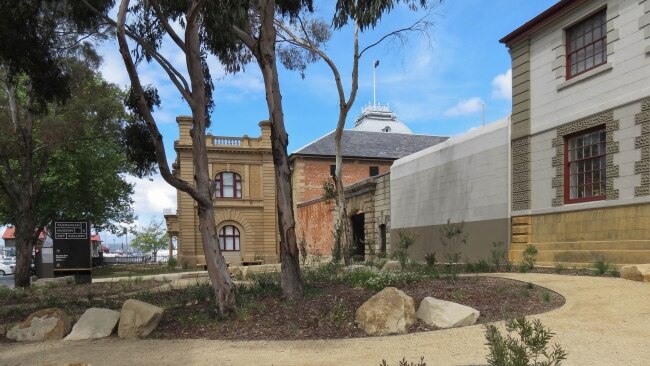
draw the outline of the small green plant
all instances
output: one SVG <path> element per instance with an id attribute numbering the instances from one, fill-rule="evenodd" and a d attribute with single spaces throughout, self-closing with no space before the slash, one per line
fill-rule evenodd
<path id="1" fill-rule="evenodd" d="M 504 337 L 495 325 L 487 325 L 485 335 L 489 352 L 487 359 L 488 364 L 494 366 L 525 366 L 529 365 L 540 366 L 560 366 L 567 357 L 567 354 L 560 345 L 555 344 L 549 350 L 549 342 L 555 334 L 543 325 L 539 319 L 535 319 L 532 323 L 523 317 L 518 318 L 506 321 L 506 330 L 508 334 Z"/>
<path id="2" fill-rule="evenodd" d="M 536 257 L 538 253 L 537 249 L 534 245 L 530 244 L 526 247 L 526 248 L 523 253 L 523 259 L 522 264 L 525 264 L 528 268 L 529 269 L 533 269 L 536 262 Z"/>
<path id="3" fill-rule="evenodd" d="M 491 263 L 494 267 L 497 272 L 499 271 L 502 264 L 507 262 L 507 250 L 503 241 L 502 241 L 492 243 L 493 248 L 491 251 Z"/>
<path id="4" fill-rule="evenodd" d="M 335 297 L 332 306 L 329 310 L 327 314 L 327 318 L 333 323 L 340 326 L 344 324 L 352 315 L 353 313 L 346 301 L 340 298 Z"/>
<path id="5" fill-rule="evenodd" d="M 456 268 L 457 264 L 460 260 L 461 254 L 460 247 L 462 244 L 466 244 L 468 235 L 463 233 L 464 226 L 464 222 L 457 224 L 451 223 L 450 219 L 448 219 L 446 224 L 441 227 L 440 232 L 442 244 L 448 249 L 445 254 L 445 258 L 449 265 L 449 272 L 450 276 L 453 280 L 457 280 L 457 270 Z"/>
<path id="6" fill-rule="evenodd" d="M 550 292 L 546 291 L 544 292 L 543 292 L 541 296 L 543 301 L 546 302 L 550 302 L 551 298 L 551 296 Z"/>
<path id="7" fill-rule="evenodd" d="M 300 257 L 302 264 L 302 265 L 306 265 L 307 260 L 308 256 L 307 247 L 307 242 L 305 238 L 303 233 L 302 237 L 300 240 L 298 244 L 299 248 Z"/>
<path id="8" fill-rule="evenodd" d="M 461 301 L 464 297 L 465 296 L 464 292 L 460 289 L 456 289 L 452 290 L 451 296 L 454 300 L 459 301 Z"/>
<path id="9" fill-rule="evenodd" d="M 566 268 L 563 264 L 558 262 L 558 263 L 555 264 L 555 272 L 557 273 L 561 273 L 566 270 Z"/>
<path id="10" fill-rule="evenodd" d="M 529 268 L 529 266 L 527 264 L 523 263 L 521 263 L 518 268 L 520 273 L 524 273 L 528 272 Z"/>
<path id="11" fill-rule="evenodd" d="M 409 231 L 400 229 L 398 232 L 399 239 L 398 244 L 398 248 L 394 253 L 396 257 L 400 263 L 402 268 L 406 268 L 407 261 L 408 255 L 408 248 L 413 245 L 416 241 L 418 236 L 414 233 Z"/>
<path id="12" fill-rule="evenodd" d="M 170 257 L 167 262 L 167 266 L 170 268 L 175 268 L 177 265 L 177 259 L 172 257 Z"/>
<path id="13" fill-rule="evenodd" d="M 323 182 L 322 186 L 323 192 L 323 197 L 327 200 L 332 200 L 336 199 L 337 193 L 336 195 L 336 190 L 335 186 L 333 182 L 329 180 Z"/>
<path id="14" fill-rule="evenodd" d="M 424 258 L 427 266 L 431 267 L 435 265 L 436 261 L 436 253 L 434 252 L 429 253 L 425 254 Z"/>
<path id="15" fill-rule="evenodd" d="M 528 289 L 533 289 L 534 287 L 533 283 L 529 282 L 527 282 L 525 287 Z"/>
<path id="16" fill-rule="evenodd" d="M 426 362 L 424 361 L 424 357 L 422 356 L 419 361 L 420 362 L 408 362 L 405 357 L 403 359 L 399 361 L 398 366 L 426 366 Z M 385 359 L 382 359 L 382 362 L 378 365 L 381 366 L 390 366 Z"/>
<path id="17" fill-rule="evenodd" d="M 620 277 L 620 272 L 614 267 L 612 267 L 609 271 L 609 275 L 612 277 Z"/>
<path id="18" fill-rule="evenodd" d="M 526 288 L 522 289 L 521 288 L 520 293 L 519 291 L 520 296 L 525 297 L 530 297 L 530 290 Z"/>
<path id="19" fill-rule="evenodd" d="M 601 257 L 601 258 L 596 259 L 592 264 L 592 265 L 595 269 L 597 274 L 601 276 L 607 273 L 611 268 L 611 264 L 607 262 Z"/>
<path id="20" fill-rule="evenodd" d="M 511 272 L 514 266 L 513 262 L 508 260 L 508 261 L 505 262 L 505 268 L 506 272 Z"/>

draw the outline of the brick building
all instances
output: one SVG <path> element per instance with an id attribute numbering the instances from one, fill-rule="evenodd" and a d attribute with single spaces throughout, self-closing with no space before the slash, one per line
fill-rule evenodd
<path id="1" fill-rule="evenodd" d="M 377 244 L 378 248 L 386 248 L 386 242 L 390 242 L 389 236 L 380 234 L 390 232 L 390 215 L 387 210 L 382 216 L 380 208 L 376 218 L 373 200 L 359 200 L 361 190 L 366 198 L 372 196 L 370 186 L 375 187 L 377 179 L 389 172 L 393 161 L 444 141 L 447 137 L 413 134 L 410 129 L 384 106 L 371 106 L 363 109 L 361 116 L 356 119 L 354 129 L 344 130 L 341 142 L 343 155 L 342 179 L 350 202 L 357 202 L 347 208 L 353 224 L 354 237 L 362 242 L 371 241 Z M 298 236 L 312 246 L 312 251 L 329 255 L 334 239 L 333 203 L 323 198 L 325 182 L 331 182 L 335 166 L 334 131 L 295 151 L 290 157 L 292 168 L 292 182 L 295 212 L 297 217 L 296 230 Z M 359 190 L 355 183 L 366 182 L 363 189 Z M 363 255 L 363 246 L 358 253 Z M 351 201 L 351 197 L 357 197 L 356 201 Z"/>

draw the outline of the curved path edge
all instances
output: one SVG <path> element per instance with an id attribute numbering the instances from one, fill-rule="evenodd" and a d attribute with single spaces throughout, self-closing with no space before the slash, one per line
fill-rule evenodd
<path id="1" fill-rule="evenodd" d="M 245 342 L 198 340 L 124 340 L 113 338 L 89 341 L 0 344 L 0 365 L 85 363 L 94 365 L 292 365 L 377 365 L 384 359 L 393 366 L 404 357 L 410 361 L 418 361 L 422 355 L 428 365 L 485 365 L 486 348 L 483 325 L 467 327 L 397 336 L 331 340 L 285 341 L 249 341 Z M 565 305 L 550 312 L 531 316 L 539 319 L 556 334 L 552 342 L 561 344 L 568 353 L 567 365 L 650 365 L 650 283 L 634 282 L 616 278 L 531 274 L 493 274 L 489 275 L 534 283 L 554 291 L 565 297 Z"/>

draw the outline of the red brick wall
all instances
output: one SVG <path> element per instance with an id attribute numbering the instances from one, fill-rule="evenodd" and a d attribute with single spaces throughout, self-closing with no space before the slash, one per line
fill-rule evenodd
<path id="1" fill-rule="evenodd" d="M 309 254 L 314 254 L 331 255 L 331 251 L 334 243 L 334 235 L 333 212 L 334 206 L 332 201 L 320 201 L 309 205 L 297 208 L 297 214 L 298 240 L 305 239 L 308 246 L 307 250 Z"/>
<path id="2" fill-rule="evenodd" d="M 334 159 L 299 158 L 300 162 L 301 170 L 298 177 L 299 181 L 293 188 L 297 189 L 296 202 L 297 203 L 306 201 L 323 196 L 323 183 L 327 181 L 331 181 L 330 170 L 330 165 L 336 164 Z M 343 165 L 343 184 L 346 186 L 360 181 L 369 177 L 369 166 L 375 166 L 379 167 L 379 175 L 389 171 L 393 162 L 387 161 L 357 160 L 344 160 Z"/>

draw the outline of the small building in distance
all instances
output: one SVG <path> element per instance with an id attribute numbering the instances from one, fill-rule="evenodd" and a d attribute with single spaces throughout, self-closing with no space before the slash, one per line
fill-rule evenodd
<path id="1" fill-rule="evenodd" d="M 253 138 L 247 136 L 237 137 L 213 136 L 208 134 L 207 143 L 209 173 L 213 181 L 213 203 L 215 210 L 217 228 L 221 250 L 227 262 L 231 264 L 238 264 L 255 261 L 278 262 L 279 252 L 275 191 L 275 182 L 270 135 L 270 123 L 262 120 L 259 124 L 261 136 Z M 196 202 L 187 194 L 177 190 L 177 211 L 175 215 L 170 212 L 164 212 L 169 235 L 177 237 L 178 263 L 192 266 L 206 264 L 199 228 Z M 188 182 L 193 182 L 192 140 L 190 136 L 192 125 L 192 117 L 180 116 L 176 119 L 179 127 L 179 138 L 174 145 L 177 155 L 173 168 L 173 174 Z"/>
<path id="2" fill-rule="evenodd" d="M 348 198 L 358 197 L 354 200 L 348 200 L 348 211 L 353 228 L 354 239 L 362 243 L 357 250 L 357 255 L 363 256 L 365 243 L 374 242 L 378 250 L 385 249 L 390 241 L 390 218 L 388 198 L 376 208 L 374 197 L 376 188 L 379 197 L 389 190 L 389 180 L 386 174 L 395 160 L 445 141 L 448 137 L 415 134 L 390 111 L 388 107 L 375 105 L 363 108 L 352 129 L 344 130 L 341 141 L 343 160 L 342 180 L 348 194 Z M 334 241 L 334 227 L 333 202 L 324 198 L 324 184 L 332 181 L 335 167 L 335 154 L 334 131 L 299 149 L 291 155 L 293 199 L 296 215 L 296 233 L 300 240 L 305 240 L 311 252 L 329 255 Z M 358 185 L 362 181 L 367 183 Z"/>

